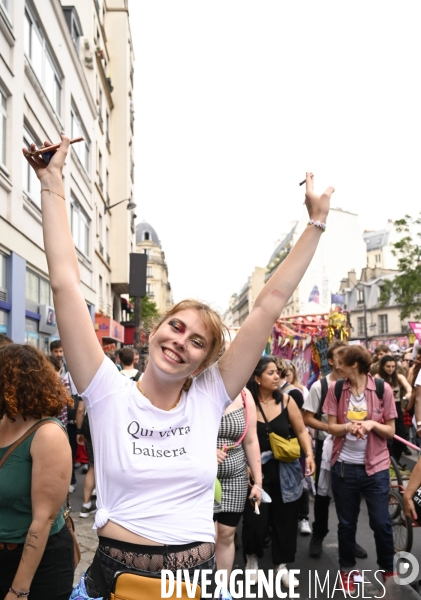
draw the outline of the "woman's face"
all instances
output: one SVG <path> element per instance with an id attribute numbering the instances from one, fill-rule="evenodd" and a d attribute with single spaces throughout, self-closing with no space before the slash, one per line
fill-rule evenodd
<path id="1" fill-rule="evenodd" d="M 292 384 L 294 379 L 294 374 L 292 370 L 290 369 L 288 369 L 285 376 L 285 380 L 290 384 Z"/>
<path id="2" fill-rule="evenodd" d="M 193 309 L 185 309 L 168 318 L 161 326 L 150 335 L 149 344 L 149 360 L 158 368 L 160 372 L 169 375 L 179 375 L 186 378 L 197 373 L 208 355 L 212 342 L 211 336 L 198 312 Z"/>
<path id="3" fill-rule="evenodd" d="M 336 369 L 339 373 L 342 379 L 343 378 L 349 378 L 349 376 L 352 376 L 355 372 L 359 372 L 352 366 L 349 366 L 344 363 L 343 358 L 343 357 L 339 355 L 337 360 L 337 364 Z"/>
<path id="4" fill-rule="evenodd" d="M 280 379 L 279 377 L 277 368 L 275 363 L 272 362 L 267 365 L 265 370 L 262 373 L 260 377 L 256 376 L 255 379 L 259 386 L 261 390 L 273 392 L 278 388 Z"/>
<path id="5" fill-rule="evenodd" d="M 385 372 L 389 375 L 391 375 L 395 372 L 396 368 L 396 364 L 395 361 L 388 361 L 384 364 L 383 368 Z"/>

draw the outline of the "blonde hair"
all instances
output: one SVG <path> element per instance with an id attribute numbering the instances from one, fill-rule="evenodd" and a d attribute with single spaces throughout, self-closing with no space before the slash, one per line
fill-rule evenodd
<path id="1" fill-rule="evenodd" d="M 168 319 L 177 313 L 183 310 L 196 310 L 199 314 L 205 326 L 209 331 L 211 335 L 210 346 L 206 357 L 201 366 L 203 370 L 208 367 L 218 360 L 225 350 L 225 335 L 229 330 L 222 321 L 218 313 L 208 305 L 193 299 L 185 299 L 172 306 L 157 323 L 154 328 L 155 332 Z"/>
<path id="2" fill-rule="evenodd" d="M 286 364 L 286 372 L 291 371 L 293 378 L 292 385 L 302 390 L 304 386 L 303 385 L 299 379 L 297 370 L 295 365 L 291 360 L 290 362 Z"/>

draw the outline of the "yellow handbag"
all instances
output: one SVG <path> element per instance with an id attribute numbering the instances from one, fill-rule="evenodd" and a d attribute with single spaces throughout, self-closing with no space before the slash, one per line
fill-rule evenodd
<path id="1" fill-rule="evenodd" d="M 292 462 L 297 459 L 301 457 L 301 449 L 297 438 L 285 438 L 278 435 L 273 432 L 269 433 L 269 440 L 272 451 L 275 459 L 284 462 Z"/>
<path id="2" fill-rule="evenodd" d="M 301 449 L 297 438 L 286 438 L 279 435 L 270 430 L 270 425 L 259 402 L 258 406 L 265 422 L 269 441 L 274 458 L 277 460 L 289 463 L 301 457 Z M 283 398 L 281 404 L 283 409 Z"/>
<path id="3" fill-rule="evenodd" d="M 117 572 L 115 576 L 112 590 L 110 594 L 110 600 L 162 600 L 161 591 L 161 577 L 140 575 L 134 573 L 122 572 Z M 181 585 L 181 596 L 177 595 L 177 585 L 175 581 L 174 594 L 169 598 L 181 598 L 185 600 L 192 597 L 200 600 L 201 596 L 201 588 L 198 583 L 194 596 L 188 596 L 185 581 Z"/>

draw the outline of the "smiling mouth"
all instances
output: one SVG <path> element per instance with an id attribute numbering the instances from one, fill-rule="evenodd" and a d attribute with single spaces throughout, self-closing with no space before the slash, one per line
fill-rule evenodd
<path id="1" fill-rule="evenodd" d="M 166 348 L 162 348 L 163 353 L 169 358 L 173 361 L 178 363 L 182 363 L 184 362 L 180 356 L 176 353 Z"/>

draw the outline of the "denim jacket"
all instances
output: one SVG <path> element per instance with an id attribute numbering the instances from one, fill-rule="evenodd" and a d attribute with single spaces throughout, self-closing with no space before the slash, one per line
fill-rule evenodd
<path id="1" fill-rule="evenodd" d="M 298 458 L 294 462 L 288 463 L 278 461 L 280 482 L 281 482 L 281 491 L 283 502 L 288 503 L 296 501 L 301 497 L 303 489 L 303 474 L 301 464 Z M 261 454 L 261 459 L 262 465 L 274 458 L 272 451 L 266 451 Z"/>

